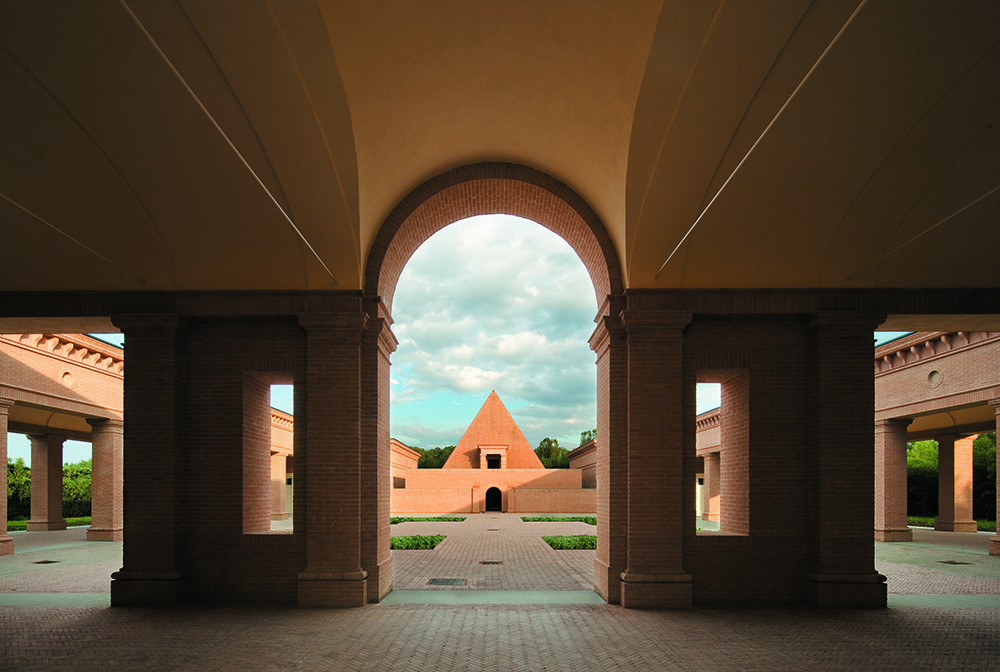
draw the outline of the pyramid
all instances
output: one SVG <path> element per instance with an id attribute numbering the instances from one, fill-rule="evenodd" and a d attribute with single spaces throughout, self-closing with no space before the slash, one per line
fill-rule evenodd
<path id="1" fill-rule="evenodd" d="M 462 437 L 443 467 L 445 469 L 480 469 L 480 446 L 506 447 L 506 469 L 545 469 L 543 465 L 495 391 L 491 391 L 487 399 Z"/>

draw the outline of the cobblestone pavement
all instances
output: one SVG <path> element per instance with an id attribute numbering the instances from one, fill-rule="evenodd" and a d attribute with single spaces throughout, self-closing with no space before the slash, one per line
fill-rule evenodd
<path id="1" fill-rule="evenodd" d="M 446 538 L 431 552 L 423 550 L 392 550 L 395 590 L 592 590 L 595 551 L 556 551 L 543 541 L 542 536 L 596 534 L 595 526 L 580 522 L 523 522 L 518 514 L 487 513 L 468 517 L 462 522 L 409 522 L 392 525 L 391 536 L 444 534 Z M 450 579 L 466 582 L 458 585 L 431 585 L 431 579 Z"/>
<path id="2" fill-rule="evenodd" d="M 605 605 L 461 605 L 383 604 L 348 610 L 263 606 L 225 607 L 187 606 L 169 609 L 116 609 L 90 606 L 0 607 L 0 670 L 574 670 L 735 670 L 783 672 L 787 670 L 1000 670 L 1000 608 L 898 608 L 871 610 L 770 609 L 750 610 L 695 609 L 683 612 L 640 611 Z M 520 522 L 511 517 L 474 516 L 467 536 L 487 538 L 466 545 L 454 531 L 469 521 L 445 528 L 429 523 L 408 523 L 393 527 L 393 534 L 441 531 L 453 542 L 454 570 L 427 555 L 410 561 L 411 552 L 393 552 L 397 581 L 419 582 L 432 574 L 470 574 L 474 586 L 517 587 L 535 563 L 566 563 L 571 573 L 592 566 L 592 553 L 586 560 L 549 554 L 529 540 L 565 524 Z M 919 544 L 877 544 L 877 568 L 889 576 L 890 591 L 966 590 L 973 584 L 990 591 L 1000 576 L 1000 559 L 953 547 Z M 22 543 L 17 555 L 0 558 L 0 582 L 53 577 L 51 589 L 65 590 L 70 579 L 58 572 L 102 573 L 99 580 L 107 591 L 107 572 L 91 553 L 120 553 L 120 545 L 73 543 L 86 561 L 51 564 L 27 566 L 28 556 L 54 558 L 61 545 L 47 541 L 31 550 Z M 472 565 L 498 552 L 505 565 Z M 587 533 L 589 525 L 571 523 L 568 533 Z M 480 568 L 504 567 L 503 573 L 472 574 Z M 949 565 L 938 560 L 974 561 L 972 565 Z M 576 578 L 567 590 L 578 589 Z"/>

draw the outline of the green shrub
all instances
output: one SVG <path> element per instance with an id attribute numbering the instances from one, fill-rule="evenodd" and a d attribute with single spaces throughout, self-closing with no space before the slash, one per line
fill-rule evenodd
<path id="1" fill-rule="evenodd" d="M 522 522 L 583 522 L 592 525 L 596 525 L 597 521 L 595 516 L 569 516 L 571 517 L 546 516 L 528 517 L 521 517 Z"/>
<path id="2" fill-rule="evenodd" d="M 67 527 L 87 526 L 91 525 L 91 517 L 77 517 L 75 518 L 66 518 Z M 18 521 L 7 521 L 7 531 L 25 531 L 28 521 L 26 520 L 20 520 Z"/>
<path id="3" fill-rule="evenodd" d="M 934 527 L 936 521 L 936 517 L 908 516 L 907 521 L 908 525 L 922 527 Z"/>
<path id="4" fill-rule="evenodd" d="M 390 518 L 390 525 L 406 522 L 461 522 L 465 520 L 465 517 L 444 516 L 428 517 L 410 517 L 398 516 Z"/>
<path id="5" fill-rule="evenodd" d="M 433 549 L 442 541 L 446 538 L 444 535 L 415 535 L 413 536 L 401 536 L 391 537 L 390 542 L 390 549 L 395 550 L 429 550 Z"/>
<path id="6" fill-rule="evenodd" d="M 595 550 L 597 546 L 597 540 L 596 535 L 574 535 L 570 536 L 542 536 L 543 540 L 556 550 Z"/>
<path id="7" fill-rule="evenodd" d="M 978 531 L 985 532 L 996 532 L 997 528 L 996 524 L 996 520 L 992 519 L 981 519 L 977 521 L 977 527 Z"/>

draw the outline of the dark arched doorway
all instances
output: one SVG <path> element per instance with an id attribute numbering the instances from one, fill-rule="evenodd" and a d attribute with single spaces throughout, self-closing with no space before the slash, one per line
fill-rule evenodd
<path id="1" fill-rule="evenodd" d="M 492 487 L 487 490 L 485 498 L 485 507 L 487 512 L 491 511 L 502 512 L 502 494 L 498 487 Z"/>

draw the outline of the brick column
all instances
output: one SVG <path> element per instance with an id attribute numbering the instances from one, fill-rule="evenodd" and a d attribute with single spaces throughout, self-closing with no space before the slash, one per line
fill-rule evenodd
<path id="1" fill-rule="evenodd" d="M 381 302 L 368 303 L 369 317 L 362 345 L 362 565 L 368 573 L 368 602 L 380 602 L 392 589 L 392 563 L 389 546 L 390 541 L 391 455 L 389 428 L 390 355 L 399 344 L 390 329 L 391 321 Z"/>
<path id="2" fill-rule="evenodd" d="M 111 600 L 113 606 L 144 606 L 177 604 L 186 598 L 188 584 L 184 567 L 184 530 L 194 520 L 181 508 L 184 459 L 181 408 L 184 388 L 180 344 L 183 333 L 181 318 L 171 314 L 130 314 L 112 317 L 114 324 L 124 332 L 128 356 L 123 388 L 124 428 L 123 443 L 129 446 L 123 457 L 123 526 L 128 532 L 123 541 L 123 567 L 112 575 Z"/>
<path id="3" fill-rule="evenodd" d="M 875 540 L 885 542 L 905 542 L 912 541 L 912 531 L 907 524 L 907 467 L 906 463 L 907 429 L 912 420 L 908 419 L 888 419 L 875 422 Z"/>
<path id="4" fill-rule="evenodd" d="M 1000 523 L 1000 450 L 997 451 L 996 474 L 997 519 Z M 989 555 L 1000 556 L 1000 526 L 998 526 L 998 533 L 989 539 Z M 1000 437 L 1000 399 L 996 399 L 989 402 L 995 409 L 997 436 Z"/>
<path id="5" fill-rule="evenodd" d="M 65 438 L 51 435 L 29 435 L 32 454 L 31 485 L 31 515 L 27 527 L 27 531 L 63 530 L 67 528 L 66 522 L 62 515 L 63 491 L 62 449 Z"/>
<path id="6" fill-rule="evenodd" d="M 720 452 L 712 452 L 704 455 L 704 471 L 706 498 L 706 506 L 702 516 L 703 521 L 718 521 L 720 517 L 720 485 L 721 481 L 720 462 Z"/>
<path id="7" fill-rule="evenodd" d="M 6 524 L 8 513 L 6 492 L 8 485 L 7 475 L 8 471 L 6 466 L 8 457 L 7 436 L 9 409 L 15 402 L 6 398 L 0 398 L 0 459 L 3 465 L 2 474 L 0 474 L 0 491 L 3 495 L 0 499 L 0 518 L 3 522 L 3 527 L 0 531 L 0 556 L 14 554 L 14 540 L 7 532 Z"/>
<path id="8" fill-rule="evenodd" d="M 286 462 L 288 456 L 278 453 L 270 455 L 271 473 L 271 520 L 283 521 L 288 519 L 290 515 L 287 509 Z"/>
<path id="9" fill-rule="evenodd" d="M 811 382 L 813 391 L 810 436 L 804 449 L 810 461 L 810 544 L 806 577 L 810 602 L 819 607 L 885 607 L 887 594 L 884 577 L 874 570 L 874 539 L 871 531 L 874 497 L 873 459 L 874 413 L 874 382 L 871 366 L 872 357 L 871 334 L 880 322 L 877 316 L 865 314 L 819 313 L 814 315 L 810 325 L 810 344 L 813 364 Z"/>
<path id="10" fill-rule="evenodd" d="M 354 314 L 302 314 L 298 320 L 307 332 L 305 464 L 296 455 L 297 471 L 305 477 L 305 522 L 307 566 L 298 576 L 298 604 L 303 606 L 363 607 L 367 602 L 367 572 L 362 568 L 361 405 L 361 340 L 366 318 L 361 312 Z"/>
<path id="11" fill-rule="evenodd" d="M 87 419 L 92 428 L 92 485 L 91 490 L 92 512 L 92 523 L 87 532 L 87 541 L 119 541 L 123 539 L 123 424 L 121 420 L 107 419 Z"/>
<path id="12" fill-rule="evenodd" d="M 684 454 L 682 438 L 683 418 L 683 329 L 691 320 L 691 313 L 676 311 L 626 311 L 623 316 L 628 335 L 628 551 L 627 568 L 621 575 L 621 604 L 626 607 L 687 608 L 692 607 L 692 577 L 683 570 L 683 535 L 692 522 L 684 518 Z"/>
<path id="13" fill-rule="evenodd" d="M 628 517 L 628 459 L 627 348 L 624 328 L 617 315 L 598 317 L 597 326 L 590 339 L 590 346 L 596 355 L 597 389 L 596 493 L 597 533 L 598 542 L 595 558 L 594 585 L 596 592 L 610 604 L 619 604 L 621 600 L 621 576 L 627 565 Z"/>
<path id="14" fill-rule="evenodd" d="M 935 526 L 935 531 L 976 532 L 977 526 L 972 510 L 973 485 L 972 480 L 972 447 L 976 436 L 958 439 L 954 436 L 943 436 L 937 438 L 939 453 L 938 463 L 939 491 L 938 517 Z"/>

